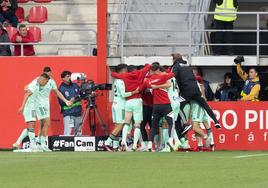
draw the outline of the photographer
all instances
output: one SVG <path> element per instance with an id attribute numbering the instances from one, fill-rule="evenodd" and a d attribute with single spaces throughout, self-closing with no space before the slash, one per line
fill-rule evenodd
<path id="1" fill-rule="evenodd" d="M 241 101 L 259 101 L 259 93 L 261 88 L 260 83 L 259 75 L 257 69 L 255 68 L 250 68 L 248 73 L 244 72 L 241 66 L 241 63 L 244 62 L 244 58 L 239 56 L 233 61 L 236 63 L 237 73 L 243 81 L 245 81 L 243 88 L 240 95 L 242 96 Z"/>
<path id="2" fill-rule="evenodd" d="M 74 102 L 71 106 L 67 106 L 61 99 L 59 99 L 59 103 L 61 107 L 61 113 L 63 114 L 64 124 L 64 135 L 70 136 L 68 135 L 76 135 L 74 136 L 81 135 L 81 128 L 82 116 L 81 118 L 82 110 L 81 101 Z M 71 82 L 71 72 L 69 71 L 63 71 L 61 75 L 62 81 L 63 81 L 58 89 L 67 100 L 74 100 L 74 99 L 79 93 L 80 87 L 76 84 Z"/>
<path id="3" fill-rule="evenodd" d="M 219 84 L 217 87 L 215 95 L 215 98 L 220 101 L 236 101 L 238 97 L 238 90 L 236 86 L 234 86 L 233 81 L 233 77 L 232 73 L 228 72 L 224 75 L 224 82 L 223 84 Z"/>

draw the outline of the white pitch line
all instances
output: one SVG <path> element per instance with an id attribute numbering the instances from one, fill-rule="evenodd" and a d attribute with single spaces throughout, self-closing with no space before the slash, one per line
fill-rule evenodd
<path id="1" fill-rule="evenodd" d="M 264 156 L 268 156 L 268 154 L 254 154 L 252 155 L 246 155 L 234 156 L 233 158 L 239 159 L 242 158 L 246 158 L 257 157 Z"/>

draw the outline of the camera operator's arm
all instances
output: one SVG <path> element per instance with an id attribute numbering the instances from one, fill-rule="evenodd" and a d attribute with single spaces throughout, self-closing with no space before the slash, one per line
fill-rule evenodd
<path id="1" fill-rule="evenodd" d="M 253 101 L 254 99 L 258 99 L 259 94 L 260 90 L 260 84 L 256 84 L 251 90 L 249 94 L 250 95 L 246 95 L 241 98 L 241 101 Z"/>
<path id="2" fill-rule="evenodd" d="M 73 102 L 66 99 L 58 89 L 54 89 L 55 94 L 68 106 L 72 105 Z"/>
<path id="3" fill-rule="evenodd" d="M 23 101 L 21 107 L 19 109 L 18 113 L 21 114 L 22 114 L 26 103 L 28 99 L 32 94 L 33 93 L 29 90 L 28 89 L 24 95 Z"/>
<path id="4" fill-rule="evenodd" d="M 245 81 L 248 79 L 248 74 L 245 72 L 243 70 L 240 63 L 239 63 L 237 64 L 236 65 L 237 73 L 240 77 L 242 79 Z"/>

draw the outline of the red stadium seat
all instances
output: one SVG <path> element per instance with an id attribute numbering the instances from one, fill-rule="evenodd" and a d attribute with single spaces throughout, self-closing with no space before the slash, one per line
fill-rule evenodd
<path id="1" fill-rule="evenodd" d="M 32 34 L 34 38 L 34 42 L 40 42 L 42 40 L 41 33 L 41 29 L 38 27 L 34 26 L 30 26 L 28 29 L 29 32 L 32 33 Z"/>
<path id="2" fill-rule="evenodd" d="M 15 13 L 18 19 L 18 20 L 20 24 L 23 20 L 24 22 L 24 16 L 25 16 L 24 12 L 24 8 L 20 7 L 17 8 Z"/>
<path id="3" fill-rule="evenodd" d="M 53 0 L 33 0 L 34 2 L 39 3 L 48 3 L 52 1 Z"/>
<path id="4" fill-rule="evenodd" d="M 9 26 L 7 27 L 6 28 L 7 32 L 10 39 L 18 32 L 17 28 Z"/>
<path id="5" fill-rule="evenodd" d="M 29 2 L 29 0 L 18 0 L 18 3 L 25 3 Z"/>
<path id="6" fill-rule="evenodd" d="M 47 8 L 43 6 L 36 6 L 31 8 L 29 13 L 28 22 L 33 23 L 42 23 L 48 20 L 48 17 Z"/>

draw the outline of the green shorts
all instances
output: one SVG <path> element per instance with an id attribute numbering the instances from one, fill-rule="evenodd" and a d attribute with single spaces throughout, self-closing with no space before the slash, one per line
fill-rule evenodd
<path id="1" fill-rule="evenodd" d="M 195 122 L 200 122 L 200 123 L 208 121 L 208 116 L 206 112 L 203 108 L 199 106 L 200 105 L 194 102 L 192 102 L 191 105 L 191 109 L 192 121 Z"/>
<path id="2" fill-rule="evenodd" d="M 38 121 L 39 120 L 45 119 L 50 117 L 50 110 L 49 106 L 44 106 L 40 107 L 37 107 L 35 108 L 37 117 Z"/>
<path id="3" fill-rule="evenodd" d="M 125 111 L 128 112 L 132 112 L 133 114 L 133 118 L 135 122 L 141 122 L 143 119 L 143 106 L 142 99 L 140 98 L 134 98 L 136 99 L 131 99 L 126 101 L 125 107 Z"/>
<path id="4" fill-rule="evenodd" d="M 112 115 L 113 123 L 120 124 L 124 123 L 125 115 L 125 106 L 123 104 L 121 105 L 117 103 L 113 103 L 112 106 Z"/>
<path id="5" fill-rule="evenodd" d="M 37 121 L 36 120 L 37 117 L 35 109 L 33 107 L 25 105 L 27 106 L 24 107 L 23 114 L 25 122 Z"/>

